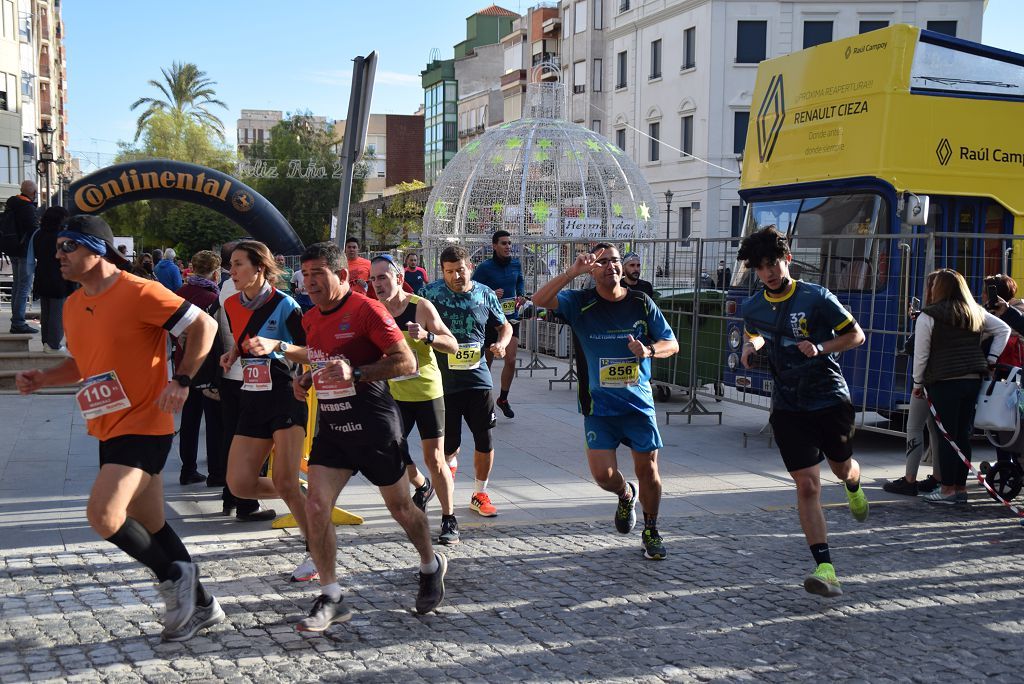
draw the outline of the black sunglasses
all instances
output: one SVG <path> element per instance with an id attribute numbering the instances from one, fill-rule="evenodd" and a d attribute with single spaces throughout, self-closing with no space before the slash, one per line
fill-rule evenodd
<path id="1" fill-rule="evenodd" d="M 68 239 L 57 245 L 59 250 L 67 254 L 75 252 L 81 245 L 76 240 Z"/>

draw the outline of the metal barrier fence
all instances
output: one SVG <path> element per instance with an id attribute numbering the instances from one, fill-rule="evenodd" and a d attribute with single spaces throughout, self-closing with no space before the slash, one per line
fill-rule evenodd
<path id="1" fill-rule="evenodd" d="M 863 346 L 841 354 L 841 363 L 858 415 L 859 428 L 891 434 L 903 434 L 911 386 L 912 356 L 901 351 L 914 327 L 908 309 L 924 297 L 924 277 L 935 268 L 950 267 L 962 273 L 979 302 L 985 297 L 983 277 L 1010 271 L 1014 246 L 1024 235 L 937 233 L 874 236 L 818 233 L 793 236 L 791 274 L 797 278 L 827 287 L 854 316 L 867 336 Z M 613 241 L 622 253 L 634 251 L 642 258 L 641 278 L 653 282 L 658 303 L 680 342 L 680 353 L 669 359 L 655 359 L 652 370 L 656 398 L 664 400 L 677 391 L 687 396 L 682 408 L 667 415 L 717 415 L 707 408 L 720 400 L 769 409 L 773 379 L 765 369 L 742 369 L 738 361 L 743 340 L 742 301 L 760 286 L 755 276 L 736 262 L 739 240 L 731 238 L 695 238 L 687 241 L 649 240 Z M 556 274 L 566 271 L 579 253 L 590 249 L 594 239 L 565 241 L 519 241 L 514 248 L 523 265 L 527 294 L 532 293 Z M 522 322 L 520 345 L 530 355 L 522 360 L 519 372 L 556 371 L 543 357 L 572 358 L 571 332 L 563 325 L 533 315 Z M 432 278 L 439 277 L 438 254 L 449 242 L 424 245 L 420 260 Z M 475 263 L 492 256 L 487 238 L 466 244 Z M 550 383 L 576 381 L 572 371 Z M 583 287 L 582 278 L 571 286 Z"/>

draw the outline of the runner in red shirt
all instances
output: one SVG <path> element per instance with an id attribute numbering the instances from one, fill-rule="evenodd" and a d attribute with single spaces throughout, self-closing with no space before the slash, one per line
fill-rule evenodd
<path id="1" fill-rule="evenodd" d="M 319 573 L 322 590 L 309 615 L 298 624 L 299 631 L 325 631 L 332 623 L 348 621 L 352 613 L 343 601 L 336 575 L 337 542 L 331 514 L 342 489 L 353 475 L 360 471 L 380 492 L 392 516 L 400 524 L 419 553 L 421 561 L 416 609 L 421 615 L 435 609 L 443 599 L 447 558 L 433 550 L 426 516 L 410 499 L 405 478 L 402 425 L 399 410 L 388 390 L 387 379 L 411 374 L 416 368 L 414 356 L 395 321 L 382 304 L 350 289 L 346 258 L 336 244 L 326 242 L 312 245 L 300 257 L 304 281 L 315 306 L 302 319 L 308 346 L 304 349 L 289 349 L 289 358 L 311 362 L 312 371 L 294 380 L 295 396 L 304 400 L 312 384 L 319 398 L 320 428 L 310 452 L 306 512 L 310 552 Z"/>

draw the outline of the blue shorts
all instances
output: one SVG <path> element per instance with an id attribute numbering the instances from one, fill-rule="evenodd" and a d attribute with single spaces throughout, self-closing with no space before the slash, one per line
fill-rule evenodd
<path id="1" fill-rule="evenodd" d="M 621 444 L 637 452 L 646 453 L 660 449 L 664 446 L 657 427 L 655 416 L 640 413 L 618 416 L 584 416 L 584 424 L 586 445 L 589 450 L 614 450 Z"/>

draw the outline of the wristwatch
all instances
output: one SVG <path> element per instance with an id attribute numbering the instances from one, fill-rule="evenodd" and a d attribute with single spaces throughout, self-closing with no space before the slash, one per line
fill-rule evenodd
<path id="1" fill-rule="evenodd" d="M 436 337 L 434 333 L 428 331 L 425 339 L 425 343 L 428 345 L 432 345 L 434 342 Z"/>
<path id="2" fill-rule="evenodd" d="M 360 368 L 353 368 L 352 372 L 352 376 L 353 382 L 360 382 L 363 374 Z"/>
<path id="3" fill-rule="evenodd" d="M 278 345 L 278 349 L 282 354 L 287 352 L 289 348 L 289 346 L 286 342 L 282 341 L 280 341 Z"/>
<path id="4" fill-rule="evenodd" d="M 650 358 L 654 358 L 656 354 L 656 351 L 654 346 L 653 343 L 652 344 L 646 345 L 650 352 Z"/>
<path id="5" fill-rule="evenodd" d="M 818 354 L 824 354 L 825 352 L 824 348 L 822 343 L 818 343 L 815 345 L 816 351 L 817 349 Z"/>
<path id="6" fill-rule="evenodd" d="M 172 376 L 172 380 L 178 383 L 181 387 L 186 388 L 190 387 L 191 381 L 191 377 L 186 374 L 179 374 Z"/>

